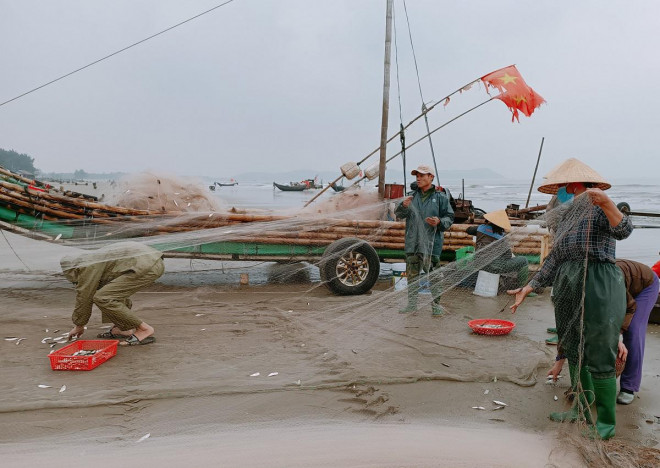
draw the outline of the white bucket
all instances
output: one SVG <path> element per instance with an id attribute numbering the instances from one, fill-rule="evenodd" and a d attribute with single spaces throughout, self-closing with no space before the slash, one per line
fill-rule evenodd
<path id="1" fill-rule="evenodd" d="M 492 297 L 497 296 L 499 285 L 499 281 L 500 275 L 486 272 L 487 271 L 480 270 L 478 274 L 477 280 L 474 292 L 473 294 L 485 297 Z"/>
<path id="2" fill-rule="evenodd" d="M 394 289 L 398 291 L 400 290 L 404 290 L 407 288 L 406 265 L 405 263 L 393 263 L 392 266 L 392 276 Z"/>

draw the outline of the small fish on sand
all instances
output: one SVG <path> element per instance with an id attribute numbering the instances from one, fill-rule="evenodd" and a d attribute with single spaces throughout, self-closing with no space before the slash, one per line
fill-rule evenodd
<path id="1" fill-rule="evenodd" d="M 509 406 L 505 403 L 497 400 L 493 400 L 493 403 L 500 406 Z"/>
<path id="2" fill-rule="evenodd" d="M 493 411 L 500 410 L 506 407 L 504 406 L 498 406 L 496 407 L 491 411 Z"/>
<path id="3" fill-rule="evenodd" d="M 556 395 L 553 397 L 554 401 L 557 401 L 558 399 L 558 398 Z"/>
<path id="4" fill-rule="evenodd" d="M 39 388 L 45 389 L 46 388 L 52 388 L 52 386 L 41 384 L 39 384 L 38 387 Z"/>
<path id="5" fill-rule="evenodd" d="M 150 433 L 148 433 L 146 434 L 136 441 L 136 443 L 138 443 L 142 442 L 150 437 Z"/>
<path id="6" fill-rule="evenodd" d="M 485 407 L 479 406 L 474 406 L 476 407 L 472 407 L 472 409 L 483 410 L 485 410 Z"/>
<path id="7" fill-rule="evenodd" d="M 194 317 L 198 317 L 206 315 L 203 313 L 198 313 L 194 315 L 196 316 Z"/>
<path id="8" fill-rule="evenodd" d="M 252 377 L 260 376 L 260 373 L 258 372 L 256 372 L 252 374 L 249 376 Z"/>
<path id="9" fill-rule="evenodd" d="M 27 338 L 18 338 L 20 339 L 16 340 L 15 344 L 18 345 Z"/>
<path id="10" fill-rule="evenodd" d="M 484 392 L 484 395 L 486 395 L 490 392 L 489 391 L 487 388 Z"/>
<path id="11" fill-rule="evenodd" d="M 4 340 L 7 341 L 14 341 L 18 339 L 18 337 L 5 337 Z"/>
<path id="12" fill-rule="evenodd" d="M 67 385 L 62 385 L 62 387 L 60 388 L 58 393 L 61 393 L 65 391 L 67 387 L 65 386 Z"/>
<path id="13" fill-rule="evenodd" d="M 270 372 L 272 373 L 268 374 L 268 377 L 274 376 L 278 375 L 278 372 Z"/>
<path id="14" fill-rule="evenodd" d="M 45 344 L 47 340 L 52 340 L 52 337 L 46 337 L 42 339 L 41 342 L 43 344 Z"/>

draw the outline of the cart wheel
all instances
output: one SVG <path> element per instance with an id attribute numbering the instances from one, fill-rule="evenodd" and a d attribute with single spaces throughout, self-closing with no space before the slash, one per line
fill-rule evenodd
<path id="1" fill-rule="evenodd" d="M 617 204 L 617 209 L 618 207 L 619 211 L 626 215 L 630 214 L 631 210 L 629 204 L 625 202 L 621 202 Z"/>
<path id="2" fill-rule="evenodd" d="M 340 295 L 356 295 L 363 294 L 370 290 L 377 280 L 380 272 L 380 262 L 377 252 L 369 243 L 361 239 L 353 238 L 345 238 L 336 241 L 326 248 L 319 263 L 320 276 L 325 285 L 334 293 Z"/>

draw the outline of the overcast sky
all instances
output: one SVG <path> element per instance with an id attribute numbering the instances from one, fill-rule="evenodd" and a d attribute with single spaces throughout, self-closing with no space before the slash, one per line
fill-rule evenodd
<path id="1" fill-rule="evenodd" d="M 64 172 L 82 168 L 90 172 L 159 170 L 181 175 L 209 175 L 220 179 L 248 171 L 337 170 L 343 162 L 360 160 L 380 143 L 386 0 L 237 0 L 148 42 L 0 108 L 0 148 L 31 154 L 40 170 Z M 493 101 L 437 132 L 434 138 L 439 167 L 454 170 L 487 167 L 511 178 L 531 179 L 541 139 L 545 137 L 540 176 L 568 157 L 578 157 L 608 178 L 645 176 L 658 178 L 660 161 L 657 157 L 660 99 L 658 90 L 660 3 L 654 0 L 562 1 L 473 1 L 406 0 L 424 98 L 428 103 L 491 71 L 515 63 L 528 84 L 548 101 L 532 116 L 512 125 L 510 111 L 499 101 Z M 0 0 L 0 103 L 222 2 L 218 0 L 150 0 L 74 1 Z M 421 106 L 402 1 L 394 0 L 403 120 L 405 124 L 418 114 Z M 483 87 L 475 87 L 429 114 L 431 129 L 489 97 Z M 394 46 L 389 134 L 397 130 L 400 122 Z M 432 162 L 427 143 L 410 150 L 408 166 Z M 410 143 L 422 133 L 422 121 L 407 137 Z M 400 150 L 398 141 L 387 149 L 390 155 Z"/>

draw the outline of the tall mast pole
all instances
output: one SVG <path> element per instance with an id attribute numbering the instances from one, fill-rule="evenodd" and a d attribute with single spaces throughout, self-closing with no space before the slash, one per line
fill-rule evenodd
<path id="1" fill-rule="evenodd" d="M 531 194 L 535 180 L 540 159 L 542 151 L 544 141 L 544 137 L 542 137 L 542 139 L 536 164 L 533 176 L 525 206 L 526 209 L 528 207 L 531 196 Z"/>
<path id="2" fill-rule="evenodd" d="M 393 0 L 387 0 L 386 21 L 385 55 L 384 62 L 384 77 L 383 98 L 382 111 L 381 134 L 380 149 L 379 172 L 378 192 L 380 200 L 384 199 L 385 185 L 386 152 L 389 112 L 390 76 L 391 41 L 392 29 L 392 20 Z"/>

